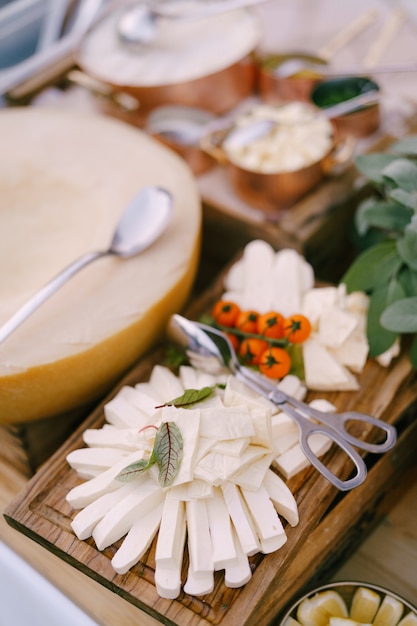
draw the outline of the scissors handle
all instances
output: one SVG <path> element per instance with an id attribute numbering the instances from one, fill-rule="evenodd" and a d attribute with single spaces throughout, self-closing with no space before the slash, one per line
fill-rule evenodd
<path id="1" fill-rule="evenodd" d="M 296 423 L 300 431 L 299 443 L 302 450 L 305 455 L 311 463 L 324 477 L 341 491 L 347 491 L 362 484 L 365 480 L 367 475 L 367 468 L 365 462 L 355 449 L 347 442 L 344 436 L 335 431 L 333 431 L 326 426 L 310 422 L 295 409 L 290 405 L 285 403 L 280 405 L 281 410 L 292 418 Z M 314 434 L 321 434 L 327 437 L 347 454 L 353 463 L 355 468 L 355 474 L 347 480 L 343 480 L 336 475 L 323 463 L 319 459 L 312 449 L 309 440 Z"/>
<path id="2" fill-rule="evenodd" d="M 320 422 L 339 434 L 346 441 L 358 448 L 374 453 L 382 453 L 388 451 L 395 445 L 396 439 L 396 429 L 391 425 L 377 418 L 355 411 L 344 412 L 335 414 L 322 412 L 301 401 L 297 400 L 278 390 L 275 390 L 270 393 L 270 397 L 273 402 L 279 405 L 283 403 L 288 403 L 300 411 L 307 417 Z M 360 439 L 350 434 L 346 429 L 347 423 L 353 421 L 376 427 L 385 433 L 385 441 L 375 444 Z"/>

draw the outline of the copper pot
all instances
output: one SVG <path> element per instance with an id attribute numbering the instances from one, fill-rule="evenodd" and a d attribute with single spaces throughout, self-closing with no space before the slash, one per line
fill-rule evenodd
<path id="1" fill-rule="evenodd" d="M 293 171 L 282 171 L 267 173 L 246 169 L 231 161 L 223 147 L 227 135 L 231 132 L 232 128 L 207 134 L 201 141 L 201 147 L 220 165 L 225 168 L 229 180 L 236 193 L 243 201 L 273 217 L 292 206 L 322 181 L 326 175 L 336 173 L 350 162 L 354 151 L 355 141 L 351 136 L 338 136 L 335 130 L 331 148 L 322 158 L 307 166 Z"/>
<path id="2" fill-rule="evenodd" d="M 158 40 L 140 50 L 131 50 L 117 38 L 116 26 L 123 7 L 107 14 L 93 27 L 84 39 L 77 53 L 77 63 L 84 72 L 96 80 L 109 85 L 114 92 L 123 92 L 135 97 L 139 102 L 138 116 L 144 119 L 154 108 L 164 105 L 175 104 L 203 108 L 216 114 L 221 114 L 233 108 L 242 100 L 254 92 L 256 74 L 254 53 L 261 36 L 261 26 L 257 15 L 249 9 L 237 10 L 222 18 L 230 20 L 229 27 L 238 28 L 240 18 L 245 29 L 251 32 L 249 40 L 240 44 L 238 49 L 241 53 L 237 54 L 232 41 L 226 59 L 214 56 L 218 54 L 215 44 L 212 49 L 215 60 L 207 56 L 207 51 L 199 53 L 197 36 L 195 43 L 196 55 L 188 54 L 187 59 L 197 63 L 200 59 L 207 71 L 196 71 L 196 65 L 189 77 L 175 80 L 175 75 L 181 76 L 181 63 L 177 64 L 178 72 L 167 72 L 156 81 L 153 76 L 173 57 L 173 50 L 180 40 L 180 36 L 175 34 L 184 26 L 181 21 L 171 20 L 161 32 Z M 197 20 L 187 21 L 185 32 L 189 38 L 187 45 L 192 47 L 193 25 L 197 28 Z M 204 18 L 211 27 L 208 32 L 215 31 L 215 24 L 222 24 L 212 18 Z M 152 65 L 156 59 L 159 65 L 153 74 Z M 165 42 L 163 37 L 172 37 L 171 44 Z M 141 77 L 141 71 L 148 72 L 144 81 Z M 203 28 L 202 20 L 199 20 L 201 34 Z"/>
<path id="3" fill-rule="evenodd" d="M 323 76 L 317 73 L 310 71 L 303 71 L 293 76 L 282 77 L 277 74 L 276 70 L 282 62 L 289 60 L 297 60 L 310 62 L 325 65 L 326 63 L 323 59 L 303 53 L 294 52 L 286 54 L 274 54 L 257 60 L 257 89 L 262 100 L 269 103 L 276 103 L 296 100 L 310 102 L 310 98 L 312 91 L 317 84 L 322 80 Z"/>

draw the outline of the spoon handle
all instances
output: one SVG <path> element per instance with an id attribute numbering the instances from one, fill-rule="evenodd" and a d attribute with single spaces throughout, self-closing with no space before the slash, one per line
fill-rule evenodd
<path id="1" fill-rule="evenodd" d="M 46 300 L 66 282 L 81 269 L 96 259 L 106 255 L 111 251 L 98 251 L 96 252 L 87 253 L 72 263 L 64 269 L 46 284 L 27 301 L 4 325 L 0 327 L 0 344 L 18 327 Z"/>

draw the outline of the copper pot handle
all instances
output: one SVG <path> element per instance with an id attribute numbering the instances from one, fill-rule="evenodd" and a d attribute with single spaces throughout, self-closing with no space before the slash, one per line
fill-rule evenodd
<path id="1" fill-rule="evenodd" d="M 336 175 L 350 163 L 354 154 L 357 142 L 354 136 L 348 135 L 343 135 L 335 140 L 333 148 L 327 156 L 322 160 L 322 170 L 327 175 Z"/>
<path id="2" fill-rule="evenodd" d="M 226 135 L 230 128 L 226 129 L 216 130 L 206 134 L 200 139 L 199 146 L 202 150 L 216 161 L 218 165 L 225 166 L 228 160 L 225 152 L 222 146 L 223 141 Z"/>

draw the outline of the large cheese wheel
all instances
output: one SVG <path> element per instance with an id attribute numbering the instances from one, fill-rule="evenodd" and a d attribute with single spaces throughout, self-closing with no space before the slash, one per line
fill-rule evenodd
<path id="1" fill-rule="evenodd" d="M 192 172 L 179 157 L 137 129 L 103 116 L 51 108 L 17 108 L 0 111 L 0 326 L 54 275 L 85 252 L 108 248 L 114 228 L 125 206 L 143 186 L 154 184 L 168 189 L 174 197 L 174 211 L 166 231 L 150 248 L 129 260 L 105 257 L 84 268 L 47 301 L 0 345 L 0 423 L 15 423 L 55 416 L 95 401 L 161 336 L 170 315 L 181 308 L 189 295 L 197 268 L 200 248 L 201 202 Z"/>

